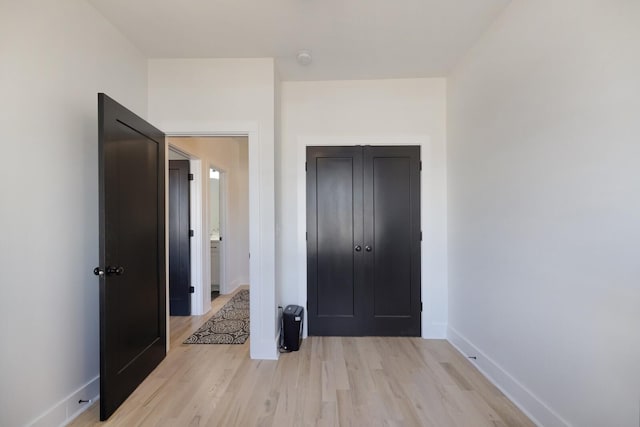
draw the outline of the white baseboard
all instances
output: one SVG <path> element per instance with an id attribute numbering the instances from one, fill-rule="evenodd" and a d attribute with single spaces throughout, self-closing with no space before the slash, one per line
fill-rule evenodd
<path id="1" fill-rule="evenodd" d="M 26 426 L 31 427 L 40 427 L 63 426 L 68 424 L 91 406 L 99 397 L 99 393 L 100 385 L 99 376 L 97 376 L 71 394 L 54 405 L 48 410 Z M 80 400 L 88 400 L 91 402 L 83 403 L 79 403 Z"/>
<path id="2" fill-rule="evenodd" d="M 551 427 L 570 427 L 570 424 L 559 415 L 509 373 L 461 334 L 449 325 L 448 329 L 447 340 L 462 354 L 466 357 L 472 355 L 477 357 L 477 359 L 468 359 L 483 375 L 499 389 L 523 412 L 538 426 Z"/>

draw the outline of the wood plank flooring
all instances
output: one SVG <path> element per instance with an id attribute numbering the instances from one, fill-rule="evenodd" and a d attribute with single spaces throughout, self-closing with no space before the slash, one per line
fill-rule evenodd
<path id="1" fill-rule="evenodd" d="M 97 404 L 78 417 L 71 426 L 368 426 L 432 426 L 436 427 L 513 426 L 535 426 L 532 422 L 446 341 L 414 338 L 389 338 L 313 337 L 305 339 L 299 352 L 281 354 L 279 361 L 259 361 L 249 359 L 249 342 L 242 345 L 185 345 L 180 343 L 211 316 L 211 312 L 202 317 L 171 317 L 171 350 L 164 361 L 138 388 L 108 421 L 100 424 Z M 230 296 L 222 296 L 214 300 L 214 310 L 219 309 Z"/>

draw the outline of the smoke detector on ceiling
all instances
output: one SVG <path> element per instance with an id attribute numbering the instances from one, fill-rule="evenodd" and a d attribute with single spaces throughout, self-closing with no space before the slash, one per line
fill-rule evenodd
<path id="1" fill-rule="evenodd" d="M 297 54 L 296 58 L 298 63 L 303 66 L 307 66 L 311 64 L 312 60 L 311 52 L 308 50 L 300 50 Z"/>

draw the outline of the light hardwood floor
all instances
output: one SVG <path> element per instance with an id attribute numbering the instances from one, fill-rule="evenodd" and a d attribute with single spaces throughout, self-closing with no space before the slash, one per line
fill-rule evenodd
<path id="1" fill-rule="evenodd" d="M 393 426 L 473 427 L 478 426 L 535 426 L 532 422 L 446 341 L 414 338 L 367 338 L 313 337 L 304 340 L 300 351 L 281 355 L 279 361 L 258 361 L 249 359 L 249 345 L 183 345 L 182 341 L 213 314 L 209 313 L 202 317 L 171 317 L 171 350 L 164 361 L 138 388 L 107 422 L 100 423 L 97 403 L 78 417 L 70 426 Z M 230 296 L 221 296 L 214 301 L 214 310 L 219 309 Z"/>

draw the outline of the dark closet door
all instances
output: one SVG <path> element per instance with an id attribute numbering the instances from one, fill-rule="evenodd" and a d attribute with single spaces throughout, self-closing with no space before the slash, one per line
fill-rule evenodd
<path id="1" fill-rule="evenodd" d="M 420 152 L 417 146 L 402 147 L 364 147 L 364 223 L 365 271 L 367 319 L 370 334 L 384 336 L 421 336 L 420 255 Z"/>
<path id="2" fill-rule="evenodd" d="M 371 335 L 390 336 L 419 336 L 421 311 L 420 280 L 420 156 L 419 147 L 307 147 L 307 211 L 308 327 L 310 335 L 361 336 Z"/>
<path id="3" fill-rule="evenodd" d="M 362 335 L 365 317 L 363 301 L 365 297 L 362 264 L 363 251 L 362 194 L 362 147 L 308 147 L 307 152 L 307 206 L 308 255 L 307 269 L 309 302 L 308 307 L 309 335 Z"/>
<path id="4" fill-rule="evenodd" d="M 165 135 L 154 127 L 104 94 L 98 94 L 99 132 L 99 194 L 100 214 L 99 223 L 100 265 L 94 271 L 100 278 L 100 420 L 106 420 L 163 359 L 166 352 L 165 200 Z"/>
<path id="5" fill-rule="evenodd" d="M 185 160 L 169 160 L 169 167 L 169 287 L 170 315 L 189 316 L 191 312 L 190 253 L 190 234 L 189 161 Z"/>

